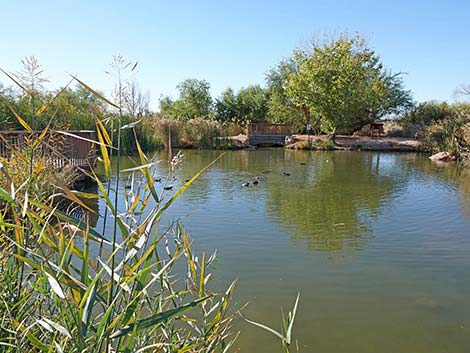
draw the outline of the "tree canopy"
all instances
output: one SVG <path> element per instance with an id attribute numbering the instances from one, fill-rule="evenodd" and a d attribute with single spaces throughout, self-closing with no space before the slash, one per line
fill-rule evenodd
<path id="1" fill-rule="evenodd" d="M 268 99 L 267 102 L 268 118 L 271 123 L 288 123 L 302 125 L 310 118 L 310 113 L 307 107 L 300 107 L 293 104 L 292 100 L 287 91 L 287 86 L 291 76 L 296 74 L 297 70 L 296 62 L 291 58 L 282 61 L 266 73 L 266 82 L 267 86 L 266 91 Z"/>
<path id="2" fill-rule="evenodd" d="M 169 115 L 174 118 L 189 119 L 199 117 L 209 117 L 212 113 L 212 98 L 210 94 L 210 85 L 206 80 L 186 79 L 177 86 L 179 93 L 178 99 L 171 104 L 171 108 L 169 110 Z M 168 104 L 172 100 L 166 99 L 164 103 Z"/>
<path id="3" fill-rule="evenodd" d="M 349 132 L 359 129 L 364 125 L 386 115 L 398 113 L 409 108 L 412 104 L 410 92 L 404 89 L 400 74 L 393 74 L 384 67 L 379 56 L 370 48 L 366 44 L 365 40 L 358 35 L 351 37 L 344 34 L 335 40 L 327 41 L 322 43 L 312 42 L 309 48 L 296 50 L 292 56 L 298 70 L 290 74 L 287 84 L 287 95 L 295 106 L 311 111 L 320 116 L 323 130 L 332 132 L 338 130 Z"/>
<path id="4" fill-rule="evenodd" d="M 245 121 L 258 122 L 262 122 L 266 120 L 267 112 L 267 97 L 264 89 L 259 85 L 251 85 L 247 87 L 240 89 L 237 95 L 237 102 L 239 118 Z"/>
<path id="5" fill-rule="evenodd" d="M 219 98 L 216 99 L 215 104 L 215 116 L 217 120 L 223 121 L 227 121 L 238 118 L 239 116 L 237 101 L 237 97 L 232 88 L 230 87 L 223 91 Z"/>

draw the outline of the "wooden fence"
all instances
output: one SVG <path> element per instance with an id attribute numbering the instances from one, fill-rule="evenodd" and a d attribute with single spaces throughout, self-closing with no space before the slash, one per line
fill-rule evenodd
<path id="1" fill-rule="evenodd" d="M 78 167 L 85 168 L 94 167 L 97 156 L 94 141 L 96 141 L 96 135 L 95 131 L 81 130 L 79 131 L 49 131 L 43 139 L 37 149 L 35 153 L 42 154 L 48 154 L 51 158 L 55 167 L 61 168 L 68 163 Z M 42 133 L 39 131 L 32 133 L 25 131 L 0 131 L 0 156 L 7 156 L 10 152 L 12 148 L 23 148 L 28 141 L 32 142 Z"/>
<path id="2" fill-rule="evenodd" d="M 248 129 L 248 135 L 292 135 L 293 131 L 293 126 L 289 124 L 278 124 L 258 123 L 252 123 L 254 124 L 249 124 Z"/>

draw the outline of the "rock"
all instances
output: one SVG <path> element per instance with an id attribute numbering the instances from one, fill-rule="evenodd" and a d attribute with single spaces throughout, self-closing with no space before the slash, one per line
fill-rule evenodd
<path id="1" fill-rule="evenodd" d="M 452 156 L 447 152 L 439 152 L 429 157 L 429 159 L 433 160 L 434 161 L 448 161 L 452 160 Z"/>

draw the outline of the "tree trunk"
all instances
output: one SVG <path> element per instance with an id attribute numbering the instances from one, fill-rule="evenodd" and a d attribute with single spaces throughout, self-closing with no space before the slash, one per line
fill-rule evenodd
<path id="1" fill-rule="evenodd" d="M 332 133 L 329 135 L 328 140 L 332 142 L 336 147 L 337 144 L 336 143 L 337 127 L 335 127 Z"/>
<path id="2" fill-rule="evenodd" d="M 307 106 L 303 105 L 302 108 L 303 112 L 305 116 L 306 122 L 306 124 L 310 124 L 311 116 L 309 108 Z"/>
<path id="3" fill-rule="evenodd" d="M 314 122 L 312 129 L 315 132 L 313 133 L 320 134 L 321 132 L 321 118 L 320 116 L 315 120 L 315 124 Z"/>

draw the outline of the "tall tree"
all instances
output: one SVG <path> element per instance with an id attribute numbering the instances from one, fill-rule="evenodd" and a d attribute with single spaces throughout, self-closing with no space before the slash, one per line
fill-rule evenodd
<path id="1" fill-rule="evenodd" d="M 173 110 L 174 101 L 168 96 L 164 96 L 162 95 L 159 100 L 160 111 L 159 112 L 159 116 L 163 118 L 174 118 L 172 108 Z"/>
<path id="2" fill-rule="evenodd" d="M 266 121 L 268 111 L 267 104 L 267 96 L 265 90 L 259 85 L 251 85 L 247 87 L 240 89 L 237 95 L 237 102 L 239 118 L 244 120 L 248 120 L 252 122 L 261 122 Z"/>
<path id="3" fill-rule="evenodd" d="M 237 101 L 237 97 L 234 92 L 232 88 L 228 87 L 225 91 L 223 91 L 220 97 L 216 99 L 215 104 L 215 116 L 217 120 L 223 121 L 227 121 L 233 119 L 238 118 L 239 115 Z"/>
<path id="4" fill-rule="evenodd" d="M 179 98 L 174 103 L 172 107 L 172 115 L 175 117 L 185 119 L 189 119 L 197 117 L 208 117 L 212 115 L 212 98 L 210 94 L 210 85 L 206 80 L 187 79 L 177 86 L 179 92 Z"/>
<path id="5" fill-rule="evenodd" d="M 374 51 L 367 46 L 365 40 L 358 35 L 351 37 L 343 33 L 338 39 L 321 43 L 313 42 L 308 50 L 295 50 L 293 58 L 298 66 L 297 72 L 291 75 L 287 86 L 288 94 L 294 104 L 300 107 L 306 106 L 313 110 L 322 117 L 322 128 L 332 133 L 333 140 L 337 130 L 345 132 L 351 132 L 372 121 L 388 114 L 394 114 L 406 109 L 412 105 L 411 93 L 403 88 L 403 83 L 399 74 L 393 74 L 384 68 L 380 58 Z"/>
<path id="6" fill-rule="evenodd" d="M 297 71 L 297 66 L 295 61 L 291 58 L 283 60 L 273 68 L 270 69 L 266 74 L 266 80 L 267 86 L 266 90 L 268 98 L 267 104 L 268 110 L 268 118 L 271 123 L 287 123 L 294 124 L 299 126 L 304 125 L 310 120 L 311 112 L 307 106 L 303 106 L 294 105 L 291 98 L 288 96 L 287 88 L 291 75 L 295 75 Z"/>

